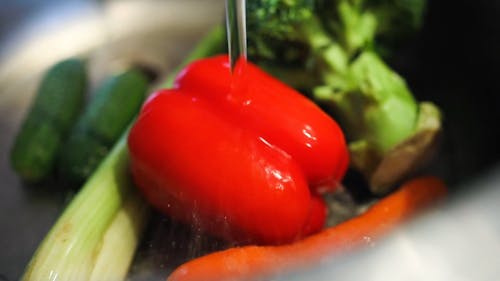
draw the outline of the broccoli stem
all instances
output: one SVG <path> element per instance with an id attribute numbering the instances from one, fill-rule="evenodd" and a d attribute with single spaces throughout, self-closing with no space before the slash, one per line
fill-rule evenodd
<path id="1" fill-rule="evenodd" d="M 125 133 L 71 202 L 44 239 L 32 258 L 25 271 L 22 280 L 123 280 L 128 269 L 143 227 L 147 219 L 147 209 L 141 197 L 136 193 L 128 174 L 128 157 L 126 141 L 127 133 Z M 207 35 L 191 53 L 183 64 L 195 59 L 212 55 L 223 49 L 224 36 L 220 36 L 222 27 L 218 26 Z M 172 74 L 166 80 L 165 86 L 171 86 L 174 79 Z"/>
<path id="2" fill-rule="evenodd" d="M 334 82 L 324 86 L 320 86 L 313 90 L 316 98 L 331 105 L 349 140 L 354 141 L 364 141 L 369 145 L 371 150 L 375 151 L 381 156 L 397 144 L 413 133 L 417 119 L 418 107 L 416 102 L 403 79 L 389 68 L 383 62 L 375 53 L 368 51 L 362 53 L 349 67 L 348 72 L 344 75 L 347 82 Z"/>

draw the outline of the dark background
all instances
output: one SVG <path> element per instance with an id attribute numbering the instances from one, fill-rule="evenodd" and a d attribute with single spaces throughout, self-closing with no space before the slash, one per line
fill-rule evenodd
<path id="1" fill-rule="evenodd" d="M 500 2 L 485 0 L 461 0 L 455 1 L 442 0 L 438 1 L 430 1 L 422 30 L 407 49 L 398 54 L 393 65 L 406 80 L 419 100 L 430 100 L 439 105 L 444 114 L 445 133 L 438 167 L 434 167 L 447 178 L 450 183 L 455 184 L 472 179 L 498 163 L 500 154 L 500 132 L 499 128 L 500 114 L 500 70 Z"/>

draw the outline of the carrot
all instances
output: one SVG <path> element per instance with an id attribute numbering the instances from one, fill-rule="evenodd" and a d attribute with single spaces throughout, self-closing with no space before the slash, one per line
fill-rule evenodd
<path id="1" fill-rule="evenodd" d="M 440 179 L 433 177 L 421 177 L 412 180 L 402 185 L 399 190 L 384 198 L 367 210 L 364 214 L 333 227 L 328 228 L 316 234 L 295 243 L 281 246 L 252 246 L 238 247 L 210 254 L 190 261 L 177 268 L 169 277 L 167 281 L 222 280 L 266 280 L 284 270 L 294 270 L 316 264 L 323 258 L 330 258 L 355 248 L 372 243 L 376 239 L 387 233 L 406 219 L 414 214 L 419 210 L 444 197 L 448 191 L 445 185 Z"/>

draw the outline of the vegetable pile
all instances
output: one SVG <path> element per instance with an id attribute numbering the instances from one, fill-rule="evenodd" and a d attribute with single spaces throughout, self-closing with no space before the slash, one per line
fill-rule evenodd
<path id="1" fill-rule="evenodd" d="M 37 95 L 18 134 L 11 152 L 11 162 L 14 169 L 24 181 L 33 184 L 48 181 L 78 190 L 82 182 L 88 180 L 68 206 L 42 243 L 30 262 L 23 277 L 24 280 L 96 280 L 123 279 L 126 275 L 141 233 L 147 223 L 148 207 L 132 186 L 128 178 L 128 156 L 123 141 L 104 159 L 132 121 L 144 99 L 149 81 L 140 71 L 132 69 L 107 78 L 93 95 L 88 104 L 84 102 L 87 85 L 86 70 L 82 60 L 73 58 L 58 63 L 49 69 L 40 83 Z M 109 256 L 120 255 L 113 264 L 109 262 Z"/>
<path id="2" fill-rule="evenodd" d="M 138 70 L 131 69 L 119 74 L 108 77 L 92 95 L 92 98 L 86 106 L 85 97 L 88 81 L 84 63 L 81 59 L 72 58 L 60 62 L 51 67 L 47 72 L 40 83 L 36 97 L 28 113 L 16 138 L 11 153 L 11 164 L 14 169 L 25 182 L 38 183 L 56 177 L 77 186 L 81 185 L 91 174 L 117 141 L 134 118 L 145 98 L 149 82 L 146 76 Z"/>
<path id="3" fill-rule="evenodd" d="M 213 56 L 224 53 L 224 31 L 218 26 L 204 38 L 175 73 L 167 78 L 163 86 L 145 101 L 136 121 L 130 124 L 139 110 L 147 87 L 147 80 L 134 70 L 109 79 L 82 114 L 85 75 L 81 64 L 64 62 L 49 72 L 20 133 L 12 152 L 13 167 L 25 181 L 40 182 L 58 170 L 60 176 L 77 186 L 86 182 L 39 247 L 25 273 L 24 280 L 123 280 L 148 217 L 147 205 L 142 198 L 166 215 L 211 234 L 239 244 L 286 244 L 278 246 L 248 246 L 229 250 L 191 261 L 174 272 L 170 280 L 241 280 L 249 280 L 277 274 L 277 269 L 290 270 L 362 244 L 366 237 L 377 238 L 417 211 L 444 196 L 447 189 L 439 179 L 428 177 L 405 181 L 432 151 L 441 126 L 440 110 L 431 102 L 417 102 L 404 80 L 384 62 L 419 28 L 425 4 L 424 0 L 247 0 L 248 37 L 250 62 L 239 60 L 231 73 L 226 55 Z M 363 214 L 339 225 L 324 229 L 327 207 L 323 194 L 337 192 L 348 167 L 361 172 L 373 196 L 388 195 Z M 47 104 L 66 104 L 68 98 L 73 101 L 67 110 L 46 110 Z M 121 260 L 113 257 L 117 249 L 122 249 Z M 54 75 L 64 66 L 74 70 Z M 229 268 L 228 259 L 239 266 Z M 52 102 L 56 95 L 64 102 Z M 44 152 L 39 143 L 51 148 Z"/>

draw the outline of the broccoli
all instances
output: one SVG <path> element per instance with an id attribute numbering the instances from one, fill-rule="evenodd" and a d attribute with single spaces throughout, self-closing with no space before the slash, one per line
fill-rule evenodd
<path id="1" fill-rule="evenodd" d="M 406 41 L 418 31 L 422 25 L 426 2 L 425 0 L 372 0 L 370 1 L 366 1 L 367 9 L 369 9 L 374 13 L 378 23 L 376 33 L 375 42 L 379 49 L 383 49 L 389 51 L 395 49 Z"/>
<path id="2" fill-rule="evenodd" d="M 318 74 L 313 71 L 311 59 L 325 57 L 321 53 L 324 46 L 328 46 L 332 44 L 330 35 L 323 29 L 320 19 L 316 17 L 314 0 L 254 0 L 247 2 L 247 20 L 248 54 L 252 61 L 256 62 L 275 76 L 292 86 L 305 89 L 310 88 L 319 83 Z M 313 56 L 309 54 L 319 52 Z"/>
<path id="3" fill-rule="evenodd" d="M 330 110 L 344 130 L 349 143 L 353 167 L 361 171 L 369 181 L 372 191 L 384 194 L 399 180 L 412 170 L 430 149 L 440 128 L 440 111 L 430 103 L 418 103 L 403 79 L 384 62 L 380 54 L 380 48 L 390 50 L 395 43 L 404 41 L 406 35 L 415 32 L 420 25 L 425 0 L 254 0 L 247 3 L 248 50 L 250 59 L 286 83 L 312 94 L 313 98 Z M 405 164 L 393 166 L 395 159 Z"/>
<path id="4" fill-rule="evenodd" d="M 344 40 L 345 46 L 352 49 L 358 48 L 367 45 L 373 47 L 379 54 L 388 55 L 405 42 L 419 30 L 422 24 L 426 4 L 426 0 L 317 0 L 317 6 L 318 14 L 326 28 L 336 36 Z"/>

